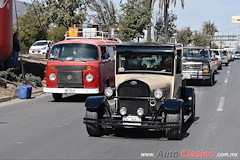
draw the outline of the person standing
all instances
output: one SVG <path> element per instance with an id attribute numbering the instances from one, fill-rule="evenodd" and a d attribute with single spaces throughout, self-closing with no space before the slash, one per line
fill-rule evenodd
<path id="1" fill-rule="evenodd" d="M 18 59 L 20 48 L 20 43 L 18 37 L 19 36 L 18 32 L 15 32 L 13 35 L 13 44 L 12 59 L 12 67 L 16 68 L 17 66 L 18 68 Z"/>

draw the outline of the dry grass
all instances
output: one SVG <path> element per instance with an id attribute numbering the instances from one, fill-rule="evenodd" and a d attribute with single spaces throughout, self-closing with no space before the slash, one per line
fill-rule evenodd
<path id="1" fill-rule="evenodd" d="M 9 96 L 13 97 L 17 95 L 17 90 L 14 91 L 14 90 L 7 88 L 6 89 L 1 87 L 0 88 L 0 97 L 4 97 Z"/>

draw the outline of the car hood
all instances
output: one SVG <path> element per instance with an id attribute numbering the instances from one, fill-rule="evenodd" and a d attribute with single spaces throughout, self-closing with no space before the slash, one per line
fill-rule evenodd
<path id="1" fill-rule="evenodd" d="M 118 75 L 116 79 L 117 79 L 116 82 L 117 83 L 116 86 L 118 86 L 122 83 L 126 81 L 133 80 L 138 80 L 143 82 L 147 84 L 152 91 L 156 89 L 161 89 L 170 90 L 172 84 L 170 83 L 174 81 L 174 80 L 173 76 L 159 75 L 140 74 L 139 74 L 126 74 L 122 75 Z"/>

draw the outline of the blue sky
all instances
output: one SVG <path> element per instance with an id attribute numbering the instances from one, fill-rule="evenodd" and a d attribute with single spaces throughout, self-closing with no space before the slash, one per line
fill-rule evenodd
<path id="1" fill-rule="evenodd" d="M 184 9 L 182 9 L 180 4 L 180 0 L 177 1 L 177 6 L 175 7 L 171 7 L 172 11 L 177 14 L 178 18 L 177 22 L 176 20 L 177 29 L 180 29 L 184 27 L 190 26 L 191 30 L 200 30 L 203 22 L 205 21 L 209 21 L 209 20 L 214 23 L 217 27 L 219 34 L 240 34 L 240 24 L 232 24 L 231 21 L 232 16 L 236 15 L 240 15 L 240 0 L 185 0 L 185 5 Z M 20 1 L 31 2 L 31 0 L 22 0 Z M 115 3 L 121 0 L 113 0 Z M 123 0 L 124 3 L 128 0 Z"/>

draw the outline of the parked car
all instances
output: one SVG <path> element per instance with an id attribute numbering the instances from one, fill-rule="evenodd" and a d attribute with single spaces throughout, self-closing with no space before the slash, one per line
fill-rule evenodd
<path id="1" fill-rule="evenodd" d="M 215 68 L 215 63 L 211 58 L 209 49 L 205 47 L 199 47 L 195 46 L 197 47 L 184 47 L 183 50 L 183 75 L 186 79 L 191 80 L 204 80 L 207 85 L 213 85 L 215 80 L 215 70 L 218 68 Z"/>
<path id="2" fill-rule="evenodd" d="M 49 51 L 51 47 L 54 43 L 53 41 L 47 40 L 39 40 L 41 41 L 37 41 L 33 43 L 29 50 L 29 54 L 47 54 Z"/>
<path id="3" fill-rule="evenodd" d="M 240 51 L 236 51 L 235 54 L 235 59 L 240 59 Z"/>
<path id="4" fill-rule="evenodd" d="M 98 96 L 88 97 L 85 104 L 86 108 L 86 114 L 84 120 L 88 134 L 96 137 L 103 136 L 105 128 L 111 129 L 114 131 L 120 129 L 134 128 L 149 129 L 157 131 L 165 131 L 167 139 L 181 139 L 182 126 L 188 119 L 194 122 L 195 112 L 195 93 L 193 88 L 185 86 L 185 81 L 182 77 L 182 48 L 180 44 L 121 44 L 116 46 L 116 63 L 115 88 L 105 88 L 105 96 Z M 112 105 L 108 102 L 111 101 Z"/>

